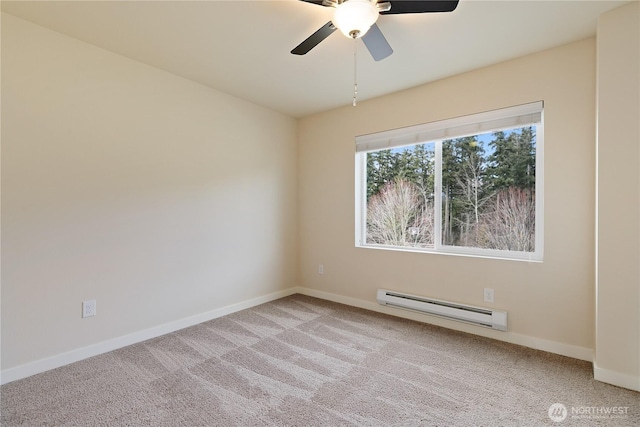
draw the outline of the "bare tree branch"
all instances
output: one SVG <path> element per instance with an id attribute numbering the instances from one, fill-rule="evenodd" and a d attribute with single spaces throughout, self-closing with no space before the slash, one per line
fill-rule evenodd
<path id="1" fill-rule="evenodd" d="M 369 200 L 367 211 L 367 243 L 400 246 L 425 247 L 433 247 L 434 227 L 434 213 L 432 203 L 426 203 L 419 188 L 415 184 L 403 179 L 399 179 L 391 183 L 386 184 L 381 191 Z"/>

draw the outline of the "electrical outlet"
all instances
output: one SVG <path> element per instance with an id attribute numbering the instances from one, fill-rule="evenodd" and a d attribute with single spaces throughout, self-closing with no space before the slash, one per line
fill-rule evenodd
<path id="1" fill-rule="evenodd" d="M 494 301 L 494 290 L 490 288 L 484 288 L 484 302 L 493 303 Z"/>
<path id="2" fill-rule="evenodd" d="M 319 264 L 318 267 L 318 274 L 324 274 L 324 268 L 323 264 Z"/>
<path id="3" fill-rule="evenodd" d="M 97 312 L 96 311 L 96 300 L 88 300 L 82 302 L 82 317 L 84 318 L 89 317 L 96 316 Z"/>

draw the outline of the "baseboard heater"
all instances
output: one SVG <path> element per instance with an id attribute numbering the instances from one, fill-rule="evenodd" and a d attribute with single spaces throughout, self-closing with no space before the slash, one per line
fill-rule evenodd
<path id="1" fill-rule="evenodd" d="M 488 309 L 422 297 L 380 289 L 377 291 L 377 300 L 379 304 L 402 308 L 423 313 L 494 329 L 502 331 L 507 331 L 507 312 Z"/>

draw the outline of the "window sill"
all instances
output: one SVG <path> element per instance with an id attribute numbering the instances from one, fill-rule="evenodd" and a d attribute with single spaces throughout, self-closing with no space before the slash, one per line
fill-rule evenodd
<path id="1" fill-rule="evenodd" d="M 439 250 L 427 248 L 374 245 L 370 244 L 362 245 L 356 244 L 355 248 L 364 249 L 383 250 L 395 252 L 407 252 L 462 257 L 468 257 L 486 259 L 505 261 L 514 261 L 534 263 L 543 263 L 542 256 L 538 254 L 518 253 L 513 253 L 517 256 L 512 255 L 508 255 L 503 251 L 488 251 L 489 253 L 478 253 L 477 249 L 471 250 L 467 248 L 456 248 L 452 250 Z"/>

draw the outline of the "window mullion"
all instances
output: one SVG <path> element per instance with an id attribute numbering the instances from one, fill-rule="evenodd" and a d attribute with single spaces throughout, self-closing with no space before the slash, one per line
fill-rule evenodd
<path id="1" fill-rule="evenodd" d="M 434 248 L 437 250 L 441 248 L 442 244 L 442 141 L 435 141 L 435 168 L 434 191 Z"/>

